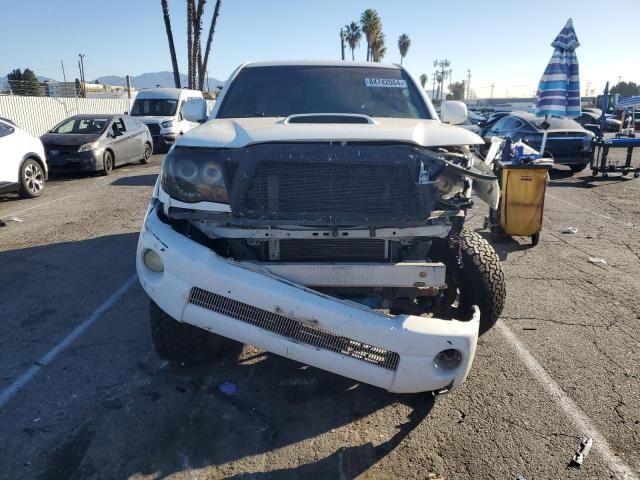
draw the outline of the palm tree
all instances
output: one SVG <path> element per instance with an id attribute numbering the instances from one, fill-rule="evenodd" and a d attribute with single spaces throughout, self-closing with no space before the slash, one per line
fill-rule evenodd
<path id="1" fill-rule="evenodd" d="M 360 22 L 367 41 L 367 61 L 371 60 L 372 54 L 371 46 L 374 41 L 381 31 L 381 20 L 376 10 L 372 9 L 366 9 L 361 15 Z"/>
<path id="2" fill-rule="evenodd" d="M 174 83 L 176 88 L 181 88 L 180 78 L 175 47 L 173 37 L 169 13 L 168 0 L 161 0 L 161 4 L 162 8 L 167 37 L 168 39 L 170 53 L 172 65 L 174 79 Z"/>
<path id="3" fill-rule="evenodd" d="M 362 36 L 362 32 L 359 26 L 356 22 L 352 22 L 345 26 L 346 37 L 345 37 L 352 52 L 352 62 L 354 59 L 354 50 L 359 46 Z"/>
<path id="4" fill-rule="evenodd" d="M 381 62 L 384 57 L 386 53 L 387 49 L 385 45 L 385 36 L 382 32 L 378 32 L 371 45 L 371 60 L 375 62 Z"/>
<path id="5" fill-rule="evenodd" d="M 187 0 L 187 45 L 188 65 L 187 80 L 189 89 L 194 89 L 193 81 L 194 77 L 192 71 L 194 66 L 193 63 L 193 53 L 194 49 L 193 42 L 193 26 L 195 14 L 195 0 Z"/>
<path id="6" fill-rule="evenodd" d="M 217 21 L 220 11 L 222 0 L 217 0 L 215 6 L 213 15 L 210 27 L 205 50 L 204 58 L 199 65 L 199 87 L 201 91 L 203 88 L 211 47 Z"/>
<path id="7" fill-rule="evenodd" d="M 426 84 L 428 80 L 428 76 L 424 73 L 420 75 L 420 82 L 423 89 L 424 89 Z"/>
<path id="8" fill-rule="evenodd" d="M 411 44 L 411 40 L 407 34 L 403 34 L 399 36 L 398 41 L 398 47 L 400 52 L 401 58 L 401 66 L 403 62 L 403 59 L 406 55 L 409 49 Z"/>

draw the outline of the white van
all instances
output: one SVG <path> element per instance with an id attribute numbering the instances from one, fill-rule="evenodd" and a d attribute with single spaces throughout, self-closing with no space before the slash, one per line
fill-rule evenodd
<path id="1" fill-rule="evenodd" d="M 180 135 L 182 135 L 192 128 L 205 121 L 207 116 L 207 107 L 201 91 L 175 88 L 154 88 L 143 90 L 138 93 L 132 107 L 130 115 L 136 117 L 148 126 L 153 139 L 154 152 L 158 153 L 167 151 Z M 184 113 L 185 108 L 197 114 L 188 116 L 192 118 L 198 118 L 200 122 L 186 121 Z"/>

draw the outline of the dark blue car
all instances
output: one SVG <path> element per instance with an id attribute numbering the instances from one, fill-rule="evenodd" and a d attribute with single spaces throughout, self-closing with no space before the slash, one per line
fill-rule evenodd
<path id="1" fill-rule="evenodd" d="M 579 172 L 588 166 L 593 153 L 592 140 L 594 136 L 574 120 L 563 118 L 549 117 L 547 121 L 549 125 L 545 155 L 553 158 L 555 163 L 568 166 L 575 172 Z M 541 125 L 545 119 L 526 112 L 514 112 L 482 130 L 481 135 L 486 142 L 490 142 L 490 137 L 497 136 L 503 138 L 510 137 L 515 141 L 522 140 L 536 150 L 540 149 L 544 131 Z"/>

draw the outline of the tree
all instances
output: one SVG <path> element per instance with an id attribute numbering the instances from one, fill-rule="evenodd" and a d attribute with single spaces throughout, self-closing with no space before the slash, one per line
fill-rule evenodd
<path id="1" fill-rule="evenodd" d="M 8 82 L 11 90 L 14 94 L 22 94 L 22 88 L 23 84 L 22 83 L 23 79 L 22 77 L 22 73 L 20 69 L 15 69 L 7 75 Z"/>
<path id="2" fill-rule="evenodd" d="M 361 21 L 362 32 L 364 32 L 367 43 L 367 53 L 366 57 L 367 61 L 372 60 L 372 52 L 371 47 L 376 38 L 380 35 L 382 27 L 380 18 L 376 10 L 372 9 L 366 9 L 361 15 L 360 23 Z"/>
<path id="3" fill-rule="evenodd" d="M 428 80 L 428 76 L 424 73 L 420 75 L 420 82 L 423 89 L 424 89 L 426 84 Z"/>
<path id="4" fill-rule="evenodd" d="M 460 81 L 452 83 L 449 88 L 450 92 L 447 96 L 447 99 L 460 100 L 464 100 L 464 97 L 466 89 L 466 81 Z"/>
<path id="5" fill-rule="evenodd" d="M 35 73 L 27 67 L 25 70 L 15 69 L 7 75 L 9 85 L 11 90 L 14 95 L 37 96 L 41 95 L 40 83 Z"/>
<path id="6" fill-rule="evenodd" d="M 199 86 L 200 90 L 203 90 L 205 76 L 207 69 L 210 52 L 213 38 L 217 21 L 220 11 L 222 0 L 217 0 L 214 9 L 214 11 L 208 34 L 204 58 L 199 65 Z"/>
<path id="7" fill-rule="evenodd" d="M 168 0 L 161 0 L 161 5 L 162 7 L 166 33 L 169 45 L 175 87 L 180 89 L 181 85 L 177 59 L 171 25 L 169 13 Z"/>
<path id="8" fill-rule="evenodd" d="M 610 94 L 614 95 L 615 94 L 619 94 L 622 100 L 623 99 L 631 96 L 640 95 L 640 87 L 634 82 L 620 82 L 614 86 L 610 90 Z"/>
<path id="9" fill-rule="evenodd" d="M 386 53 L 387 49 L 385 45 L 385 35 L 380 31 L 376 36 L 373 41 L 371 45 L 371 60 L 375 62 L 380 62 L 384 57 Z"/>
<path id="10" fill-rule="evenodd" d="M 355 60 L 354 55 L 354 50 L 359 46 L 362 36 L 362 32 L 359 25 L 355 22 L 351 22 L 351 23 L 345 26 L 345 37 L 350 49 L 352 53 L 352 60 Z"/>
<path id="11" fill-rule="evenodd" d="M 409 49 L 411 44 L 411 40 L 409 36 L 407 34 L 403 34 L 399 36 L 398 41 L 398 47 L 400 52 L 401 58 L 401 66 L 403 62 L 403 59 L 406 55 Z"/>

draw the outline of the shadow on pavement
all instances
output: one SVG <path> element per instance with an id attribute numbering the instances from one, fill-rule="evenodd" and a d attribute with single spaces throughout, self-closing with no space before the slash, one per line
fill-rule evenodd
<path id="1" fill-rule="evenodd" d="M 432 395 L 397 395 L 267 353 L 259 353 L 248 359 L 234 360 L 229 354 L 212 369 L 169 370 L 158 379 L 165 387 L 169 385 L 169 398 L 150 403 L 149 397 L 140 400 L 140 412 L 154 410 L 163 415 L 162 421 L 145 421 L 154 441 L 150 443 L 144 437 L 130 440 L 123 452 L 131 461 L 123 473 L 125 477 L 155 473 L 164 478 L 174 473 L 202 470 L 214 479 L 221 475 L 205 469 L 242 461 L 244 466 L 236 465 L 234 471 L 256 470 L 254 456 L 273 452 L 311 440 L 314 448 L 329 453 L 317 461 L 277 470 L 255 473 L 244 473 L 223 477 L 240 479 L 259 478 L 355 478 L 399 445 L 402 440 L 427 417 L 434 403 Z M 368 439 L 360 445 L 342 447 L 322 437 L 337 429 L 346 427 L 350 431 L 358 430 L 354 422 L 370 423 L 368 417 L 397 402 L 412 409 L 406 421 L 379 429 L 367 425 L 365 435 Z M 237 395 L 227 395 L 221 392 L 220 384 L 230 382 L 237 386 Z M 380 441 L 375 448 L 371 440 Z M 148 388 L 154 389 L 155 381 Z M 136 415 L 136 407 L 130 413 Z"/>
<path id="2" fill-rule="evenodd" d="M 481 229 L 474 230 L 485 239 L 494 249 L 500 260 L 504 261 L 508 260 L 508 254 L 530 249 L 532 246 L 529 239 L 524 243 L 520 243 L 510 236 L 502 235 L 495 235 L 488 231 Z"/>
<path id="3" fill-rule="evenodd" d="M 112 182 L 112 185 L 117 186 L 154 186 L 157 180 L 158 174 L 147 174 L 143 175 L 137 175 L 122 177 L 117 179 Z"/>

